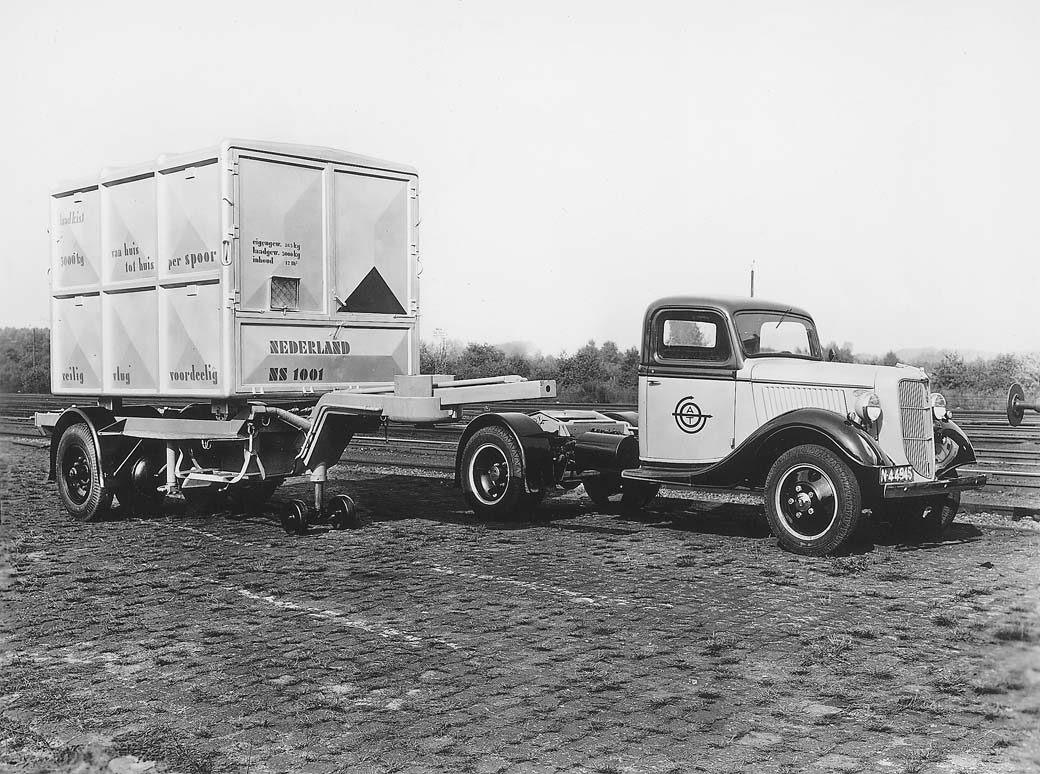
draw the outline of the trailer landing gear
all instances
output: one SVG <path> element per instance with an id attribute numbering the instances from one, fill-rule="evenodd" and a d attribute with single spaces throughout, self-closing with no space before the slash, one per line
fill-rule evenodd
<path id="1" fill-rule="evenodd" d="M 327 525 L 336 530 L 361 528 L 370 524 L 369 520 L 359 514 L 354 500 L 349 495 L 341 494 L 331 498 L 324 509 L 319 509 L 298 499 L 290 501 L 281 513 L 281 525 L 286 533 L 292 535 L 306 535 L 311 525 Z"/>

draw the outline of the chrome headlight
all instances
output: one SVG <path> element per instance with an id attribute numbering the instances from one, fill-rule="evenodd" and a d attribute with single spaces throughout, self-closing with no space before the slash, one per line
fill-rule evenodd
<path id="1" fill-rule="evenodd" d="M 866 423 L 874 423 L 880 420 L 882 416 L 881 402 L 879 396 L 873 392 L 867 392 L 860 395 L 857 399 L 855 407 L 856 414 Z"/>
<path id="2" fill-rule="evenodd" d="M 948 418 L 949 414 L 947 408 L 946 400 L 942 394 L 938 393 L 931 393 L 930 400 L 933 416 L 938 421 L 942 421 Z"/>

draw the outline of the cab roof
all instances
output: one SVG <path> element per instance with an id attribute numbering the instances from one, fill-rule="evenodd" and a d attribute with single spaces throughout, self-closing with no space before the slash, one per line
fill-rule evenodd
<path id="1" fill-rule="evenodd" d="M 751 311 L 761 311 L 785 313 L 801 316 L 812 319 L 811 315 L 803 309 L 787 304 L 754 297 L 714 296 L 670 296 L 655 300 L 648 306 L 645 317 L 647 322 L 660 310 L 664 308 L 688 307 L 709 308 L 715 309 L 730 317 L 736 312 Z"/>

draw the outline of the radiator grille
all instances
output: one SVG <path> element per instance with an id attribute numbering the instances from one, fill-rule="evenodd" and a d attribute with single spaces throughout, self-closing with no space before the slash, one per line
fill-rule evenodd
<path id="1" fill-rule="evenodd" d="M 908 461 L 919 474 L 930 479 L 934 476 L 934 444 L 928 388 L 926 383 L 912 380 L 900 380 L 899 385 L 899 396 L 901 425 L 905 451 Z"/>

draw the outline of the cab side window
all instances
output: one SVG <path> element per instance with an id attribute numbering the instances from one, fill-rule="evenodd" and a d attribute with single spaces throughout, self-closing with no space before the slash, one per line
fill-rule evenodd
<path id="1" fill-rule="evenodd" d="M 654 342 L 658 358 L 662 360 L 704 361 L 716 363 L 730 360 L 731 352 L 724 319 L 718 313 L 707 311 L 676 310 L 663 312 L 658 316 L 654 326 Z"/>

